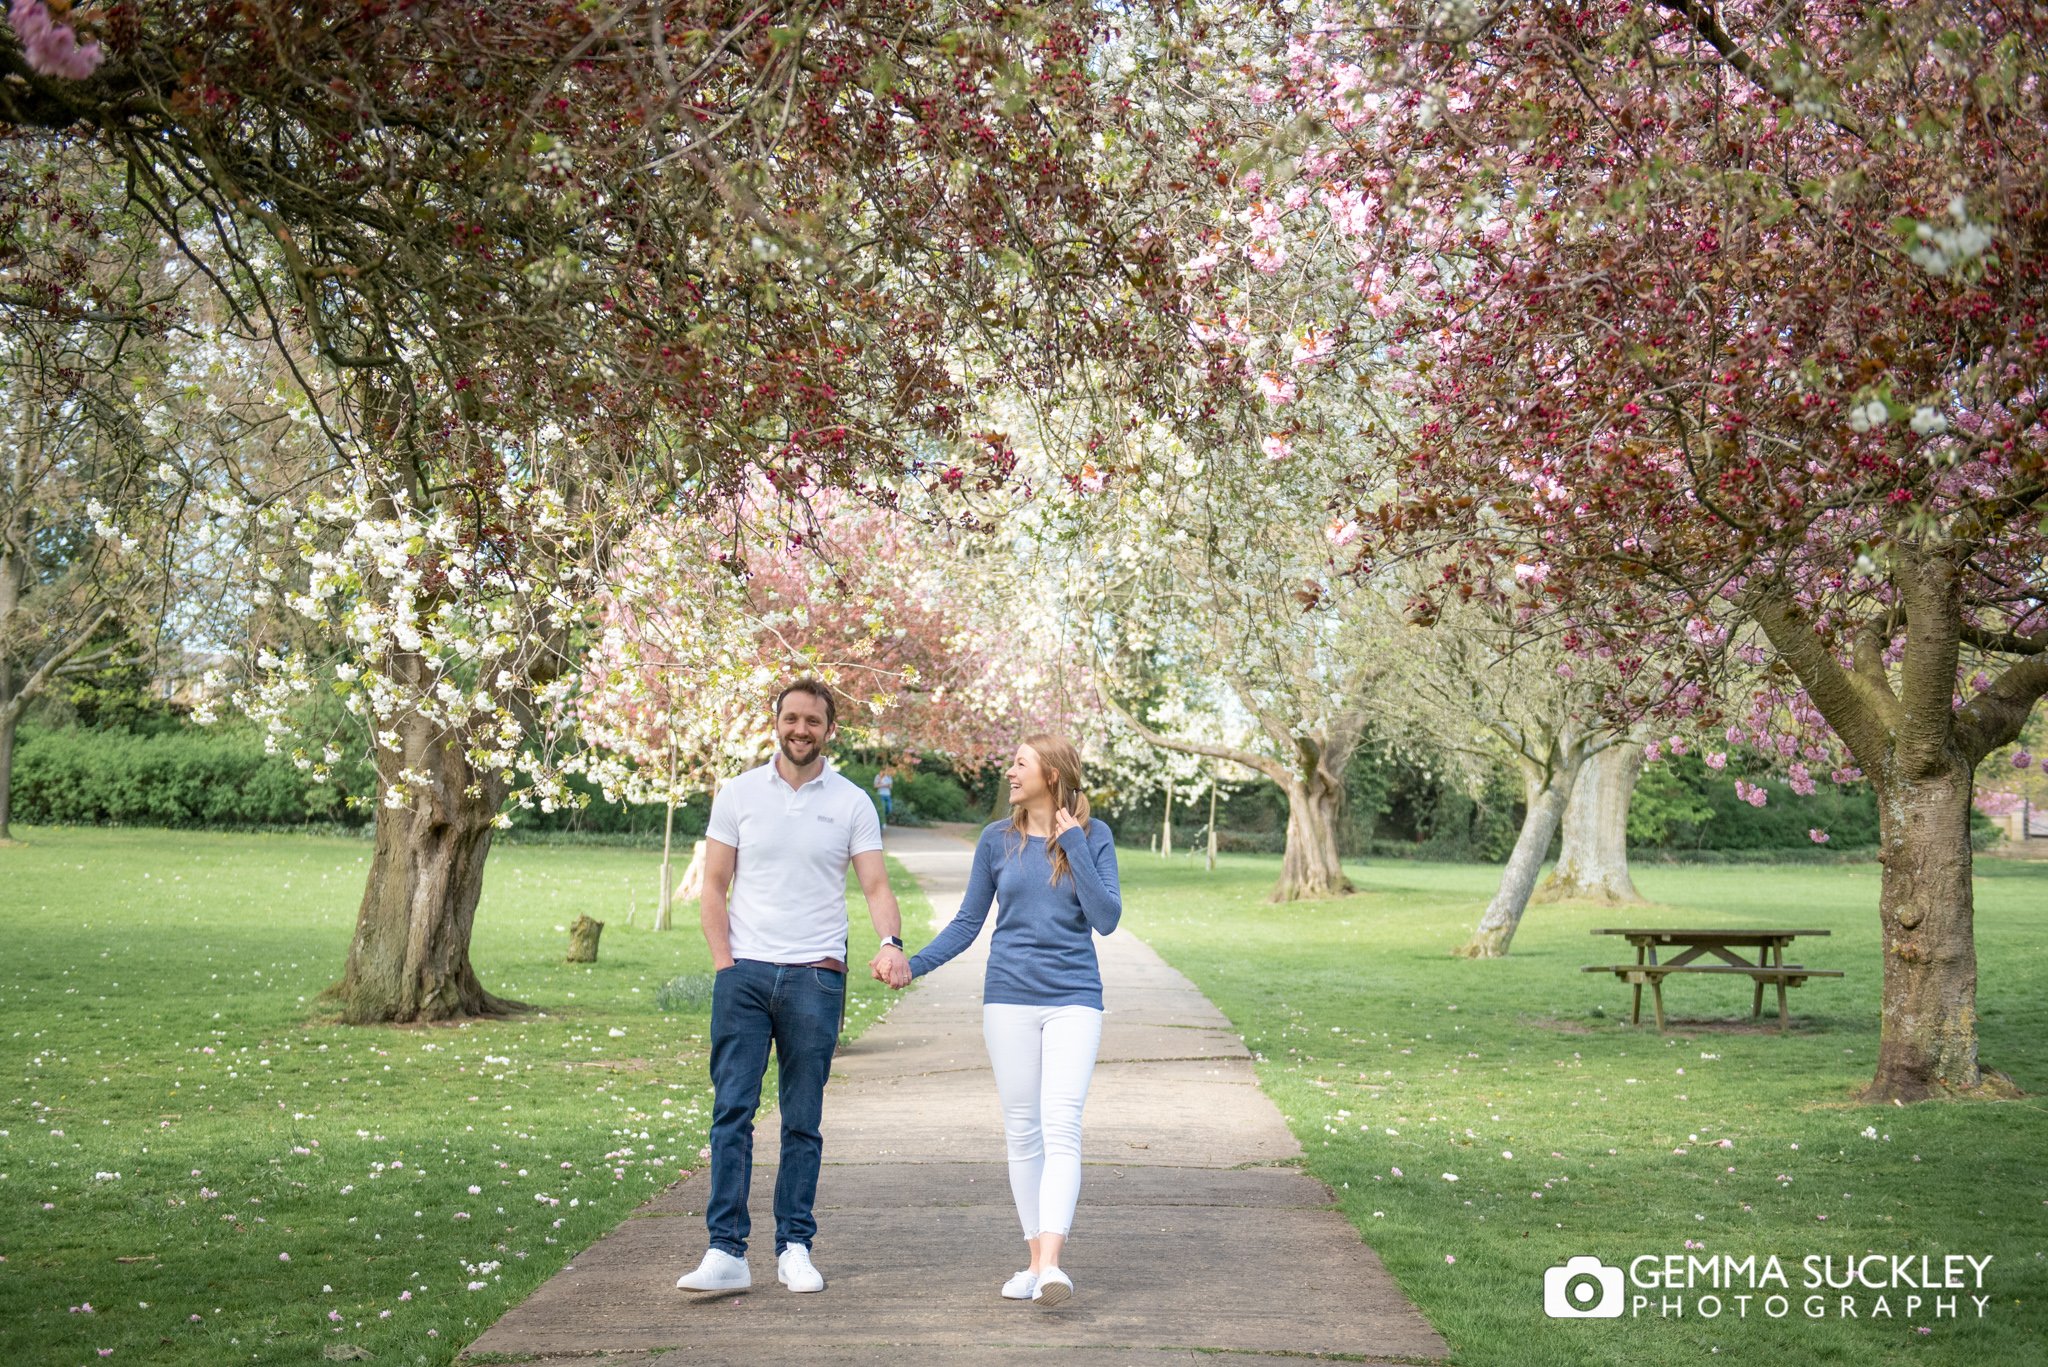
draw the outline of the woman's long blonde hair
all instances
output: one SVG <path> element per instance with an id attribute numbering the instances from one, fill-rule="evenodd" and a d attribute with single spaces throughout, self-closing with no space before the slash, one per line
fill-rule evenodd
<path id="1" fill-rule="evenodd" d="M 1063 737 L 1049 733 L 1034 733 L 1021 741 L 1036 754 L 1049 781 L 1057 807 L 1067 808 L 1086 832 L 1090 819 L 1090 805 L 1084 788 L 1080 757 L 1072 743 Z M 1065 850 L 1048 833 L 1047 846 L 1054 885 L 1072 876 Z M 1009 830 L 1015 838 L 1014 848 L 1022 849 L 1028 833 L 1025 826 L 1026 808 L 1013 804 Z"/>

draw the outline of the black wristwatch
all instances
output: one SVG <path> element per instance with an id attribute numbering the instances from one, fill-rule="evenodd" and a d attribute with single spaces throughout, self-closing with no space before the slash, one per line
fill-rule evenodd
<path id="1" fill-rule="evenodd" d="M 886 948 L 891 947 L 898 949 L 900 952 L 904 947 L 904 943 L 899 936 L 888 936 L 882 938 L 881 945 Z"/>

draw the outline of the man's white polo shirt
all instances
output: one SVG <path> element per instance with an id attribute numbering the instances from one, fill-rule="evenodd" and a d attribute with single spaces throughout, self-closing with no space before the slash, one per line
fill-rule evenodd
<path id="1" fill-rule="evenodd" d="M 706 836 L 736 848 L 736 870 L 728 898 L 731 950 L 735 958 L 775 963 L 806 963 L 825 958 L 845 958 L 847 951 L 846 873 L 854 855 L 883 848 L 879 821 L 869 797 L 827 763 L 818 776 L 794 791 L 777 772 L 774 759 L 727 782 L 714 799 Z"/>

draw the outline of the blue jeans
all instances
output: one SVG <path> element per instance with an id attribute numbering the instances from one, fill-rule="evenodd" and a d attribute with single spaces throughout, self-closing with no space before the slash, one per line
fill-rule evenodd
<path id="1" fill-rule="evenodd" d="M 710 1246 L 743 1257 L 751 1227 L 748 1203 L 752 1172 L 754 1122 L 772 1042 L 777 1060 L 781 1146 L 774 1200 L 777 1255 L 792 1243 L 810 1245 L 816 1230 L 813 1208 L 822 1155 L 821 1119 L 823 1094 L 843 1017 L 846 975 L 827 969 L 741 960 L 716 974 L 712 1005 L 710 1070 L 715 1094 L 710 1139 L 710 1193 L 706 1213 Z"/>

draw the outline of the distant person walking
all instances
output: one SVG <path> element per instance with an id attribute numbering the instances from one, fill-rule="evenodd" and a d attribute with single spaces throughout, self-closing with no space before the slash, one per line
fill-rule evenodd
<path id="1" fill-rule="evenodd" d="M 1000 1288 L 1002 1297 L 1055 1306 L 1073 1294 L 1073 1281 L 1060 1265 L 1081 1187 L 1081 1118 L 1103 1030 L 1102 985 L 1092 935 L 1113 933 L 1122 914 L 1115 851 L 1109 827 L 1090 818 L 1078 753 L 1061 737 L 1037 733 L 1019 745 L 1007 775 L 1011 817 L 986 826 L 977 845 L 968 887 L 957 915 L 909 964 L 913 976 L 931 973 L 977 939 L 993 901 L 1001 902 L 984 982 L 984 1034 L 1003 1111 L 1010 1184 L 1031 1261 Z"/>
<path id="2" fill-rule="evenodd" d="M 823 749 L 836 735 L 836 704 L 826 684 L 803 678 L 777 696 L 774 714 L 776 752 L 769 762 L 728 782 L 713 800 L 707 834 L 701 922 L 716 971 L 712 1000 L 710 1069 L 714 1091 L 706 1222 L 710 1245 L 699 1266 L 676 1282 L 683 1290 L 721 1293 L 747 1289 L 754 1120 L 771 1045 L 777 1058 L 781 1141 L 774 1205 L 778 1281 L 794 1292 L 821 1292 L 826 1284 L 809 1257 L 816 1228 L 813 1209 L 822 1156 L 821 1103 L 844 1013 L 847 942 L 846 870 L 855 869 L 882 947 L 869 966 L 875 976 L 900 989 L 911 980 L 900 937 L 900 910 L 888 882 L 874 807 L 856 786 L 827 765 Z"/>
<path id="3" fill-rule="evenodd" d="M 893 815 L 893 791 L 895 776 L 892 768 L 885 768 L 877 773 L 873 781 L 873 787 L 880 801 L 882 824 L 888 825 Z"/>

